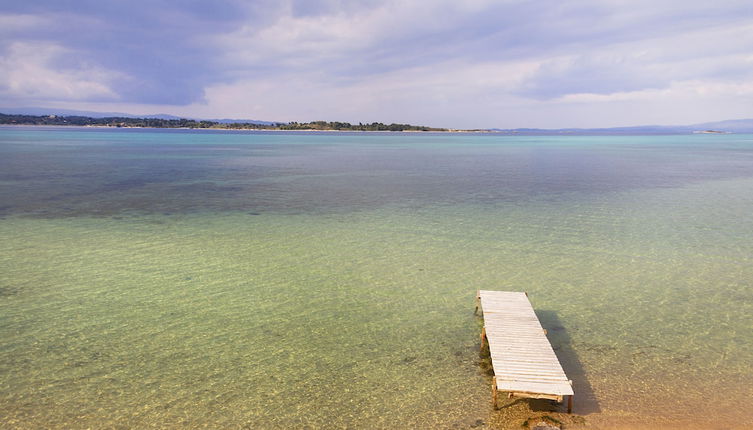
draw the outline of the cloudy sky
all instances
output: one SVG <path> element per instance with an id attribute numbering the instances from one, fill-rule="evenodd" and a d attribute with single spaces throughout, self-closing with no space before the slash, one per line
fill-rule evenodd
<path id="1" fill-rule="evenodd" d="M 749 0 L 449 0 L 269 0 L 182 0 L 91 0 L 0 0 L 0 107 L 48 107 L 143 114 L 163 113 L 202 118 L 246 118 L 281 121 L 337 120 L 353 122 L 397 122 L 461 128 L 492 127 L 587 127 L 650 124 L 684 124 L 716 120 L 753 117 L 753 1 Z"/>

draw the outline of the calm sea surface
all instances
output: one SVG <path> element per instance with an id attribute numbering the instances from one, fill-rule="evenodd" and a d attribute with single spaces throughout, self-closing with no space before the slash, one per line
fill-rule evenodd
<path id="1" fill-rule="evenodd" d="M 648 420 L 725 428 L 752 421 L 753 375 L 753 135 L 533 137 L 450 134 L 247 133 L 173 130 L 2 128 L 0 134 L 0 426 L 7 428 L 108 428 L 183 427 L 238 428 L 463 428 L 495 420 L 490 405 L 490 378 L 478 362 L 479 319 L 472 315 L 476 289 L 526 290 L 576 390 L 575 412 L 596 426 Z"/>

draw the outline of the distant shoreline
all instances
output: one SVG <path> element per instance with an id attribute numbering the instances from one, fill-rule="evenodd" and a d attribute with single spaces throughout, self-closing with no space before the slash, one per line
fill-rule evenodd
<path id="1" fill-rule="evenodd" d="M 351 130 L 329 129 L 300 129 L 248 128 L 237 128 L 225 127 L 221 128 L 175 127 L 159 127 L 137 126 L 123 126 L 119 127 L 102 125 L 72 125 L 28 124 L 10 124 L 0 123 L 0 128 L 8 127 L 51 128 L 93 129 L 110 130 L 128 130 L 132 129 L 155 130 L 178 130 L 230 132 L 244 131 L 253 132 L 307 132 L 330 133 L 413 133 L 417 134 L 426 133 L 450 133 L 469 134 L 476 133 L 499 134 L 512 135 L 510 133 L 488 130 L 457 130 L 453 129 L 435 130 L 400 130 L 396 131 L 388 130 Z"/>
<path id="2" fill-rule="evenodd" d="M 346 122 L 331 121 L 293 122 L 286 123 L 276 122 L 222 122 L 222 120 L 199 120 L 180 118 L 154 118 L 106 117 L 6 114 L 0 113 L 0 126 L 49 127 L 73 127 L 107 129 L 152 129 L 207 130 L 264 132 L 297 132 L 392 133 L 396 132 L 409 133 L 444 133 L 485 134 L 509 136 L 588 136 L 683 135 L 695 134 L 697 135 L 753 133 L 753 120 L 735 120 L 686 126 L 639 126 L 600 128 L 572 128 L 550 129 L 528 128 L 504 129 L 495 128 L 483 129 L 458 129 L 394 123 L 388 124 L 374 122 L 353 124 Z M 751 122 L 750 128 L 740 124 Z"/>
<path id="3" fill-rule="evenodd" d="M 302 123 L 294 122 L 283 123 L 225 122 L 181 118 L 177 119 L 114 117 L 105 117 L 42 115 L 0 114 L 0 125 L 59 126 L 109 127 L 116 128 L 157 128 L 259 130 L 306 131 L 382 131 L 439 132 L 450 131 L 450 129 L 398 123 L 385 124 L 376 122 L 352 124 L 347 122 L 331 121 L 315 121 Z"/>
<path id="4" fill-rule="evenodd" d="M 488 135 L 516 137 L 535 136 L 591 136 L 595 137 L 602 136 L 690 136 L 729 135 L 742 133 L 722 132 L 672 131 L 623 131 L 593 130 L 585 129 L 577 131 L 566 131 L 541 129 L 520 131 L 514 130 L 468 130 L 454 129 L 432 130 L 425 131 L 421 130 L 402 130 L 398 131 L 384 130 L 347 130 L 325 129 L 290 129 L 258 128 L 237 128 L 225 127 L 221 128 L 171 127 L 125 126 L 120 127 L 103 125 L 76 125 L 72 124 L 64 125 L 40 124 L 14 124 L 0 123 L 0 128 L 29 128 L 52 129 L 68 128 L 76 129 L 117 130 L 174 130 L 218 132 L 303 133 L 367 133 L 382 134 L 399 133 L 422 134 L 445 134 Z"/>

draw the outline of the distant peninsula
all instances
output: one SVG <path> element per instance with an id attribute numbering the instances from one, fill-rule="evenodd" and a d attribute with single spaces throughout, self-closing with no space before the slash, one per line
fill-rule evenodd
<path id="1" fill-rule="evenodd" d="M 256 130 L 287 130 L 314 131 L 401 131 L 420 132 L 424 131 L 439 132 L 449 131 L 448 129 L 397 123 L 385 124 L 378 122 L 353 124 L 346 122 L 316 121 L 300 123 L 296 122 L 283 123 L 249 122 L 236 122 L 228 123 L 208 120 L 148 118 L 118 117 L 107 117 L 97 118 L 85 116 L 75 116 L 7 114 L 0 113 L 0 125 L 31 125 L 54 126 L 87 126 L 129 128 L 174 128 L 207 129 Z"/>
<path id="2" fill-rule="evenodd" d="M 59 126 L 105 127 L 128 128 L 166 128 L 189 129 L 295 131 L 339 131 L 362 132 L 446 132 L 479 133 L 505 135 L 652 135 L 675 134 L 708 134 L 753 133 L 753 119 L 743 119 L 727 120 L 688 125 L 647 125 L 601 128 L 566 128 L 552 129 L 530 128 L 510 128 L 506 129 L 494 128 L 470 129 L 441 128 L 397 123 L 386 124 L 379 122 L 353 124 L 348 122 L 328 121 L 294 122 L 264 121 L 241 119 L 187 119 L 164 114 L 139 117 L 127 114 L 62 110 L 59 114 L 54 111 L 42 108 L 0 108 L 7 113 L 0 113 L 0 125 Z"/>

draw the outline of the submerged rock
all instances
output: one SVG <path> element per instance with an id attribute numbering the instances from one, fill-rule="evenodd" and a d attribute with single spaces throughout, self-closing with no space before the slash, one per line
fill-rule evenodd
<path id="1" fill-rule="evenodd" d="M 541 421 L 531 428 L 533 430 L 560 430 L 560 427 L 546 422 Z"/>

